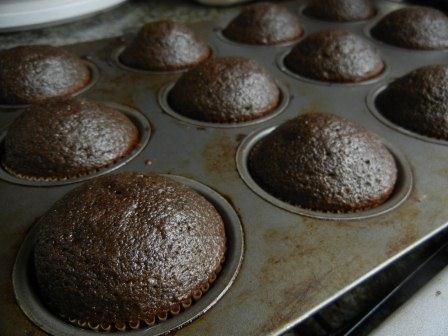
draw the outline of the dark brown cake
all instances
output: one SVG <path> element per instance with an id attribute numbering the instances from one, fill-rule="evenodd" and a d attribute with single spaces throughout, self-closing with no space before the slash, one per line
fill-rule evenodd
<path id="1" fill-rule="evenodd" d="M 309 113 L 287 121 L 255 145 L 250 154 L 249 161 L 249 169 L 256 182 L 270 194 L 286 202 L 309 209 L 326 212 L 351 212 L 376 207 L 388 199 L 394 189 L 397 176 L 397 170 L 394 158 L 382 143 L 377 136 L 356 124 L 337 116 L 320 113 Z"/>
<path id="2" fill-rule="evenodd" d="M 284 63 L 290 70 L 304 77 L 323 81 L 352 83 L 364 81 L 375 77 L 382 73 L 384 69 L 384 64 L 378 51 L 371 45 L 361 37 L 346 31 L 338 30 L 325 30 L 310 35 L 295 46 L 292 50 L 285 58 Z"/>
<path id="3" fill-rule="evenodd" d="M 39 230 L 34 251 L 35 274 L 41 298 L 52 311 L 68 319 L 94 327 L 100 324 L 106 329 L 108 325 L 120 329 L 130 326 L 134 328 L 155 323 L 155 316 L 164 319 L 170 314 L 178 314 L 182 307 L 190 306 L 192 299 L 199 299 L 219 273 L 226 249 L 226 240 L 223 221 L 214 206 L 192 189 L 170 179 L 154 173 L 138 173 L 124 172 L 94 179 L 71 191 L 55 204 L 38 222 Z"/>
<path id="4" fill-rule="evenodd" d="M 429 50 L 432 49 L 442 49 L 448 47 L 448 17 L 442 12 L 433 8 L 419 7 L 407 7 L 392 12 L 381 19 L 371 31 L 371 35 L 377 39 L 389 44 L 404 48 Z"/>
<path id="5" fill-rule="evenodd" d="M 234 123 L 247 121 L 261 117 L 270 113 L 278 106 L 280 99 L 280 92 L 275 82 L 264 68 L 252 60 L 236 57 L 226 57 L 210 60 L 190 70 L 181 76 L 174 86 L 169 95 L 169 103 L 175 111 L 190 118 L 202 121 L 221 123 Z"/>
<path id="6" fill-rule="evenodd" d="M 417 69 L 391 83 L 378 97 L 376 103 L 381 113 L 393 122 L 409 130 L 431 137 L 448 140 L 448 65 L 432 65 Z"/>
<path id="7" fill-rule="evenodd" d="M 65 96 L 74 94 L 84 88 L 91 81 L 91 74 L 89 68 L 79 57 L 60 48 L 50 46 L 38 45 L 32 46 L 21 46 L 10 49 L 0 51 L 0 104 L 26 104 L 33 103 L 48 98 Z"/>
<path id="8" fill-rule="evenodd" d="M 261 45 L 270 45 L 297 40 L 303 35 L 303 29 L 295 15 L 289 11 L 286 7 L 268 2 L 261 2 L 247 7 L 235 18 L 231 21 L 227 27 L 223 30 L 223 34 L 228 38 L 235 41 L 248 44 Z"/>
<path id="9" fill-rule="evenodd" d="M 211 53 L 210 49 L 204 41 L 196 35 L 192 30 L 182 23 L 170 21 L 159 21 L 145 24 L 140 30 L 137 36 L 134 40 L 123 52 L 119 59 L 127 66 L 143 70 L 162 71 L 173 71 L 186 68 L 191 67 L 203 61 L 209 57 Z"/>
<path id="10" fill-rule="evenodd" d="M 107 106 L 88 100 L 76 98 L 50 100 L 31 106 L 22 113 L 9 128 L 5 138 L 2 159 L 2 165 L 12 174 L 25 178 L 36 179 L 62 179 L 86 174 L 98 169 L 112 164 L 132 151 L 139 141 L 139 131 L 127 116 Z"/>
<path id="11" fill-rule="evenodd" d="M 371 18 L 376 14 L 376 10 L 371 1 L 369 0 L 312 0 L 305 9 L 304 13 L 308 16 L 327 21 L 347 22 L 367 20 Z"/>

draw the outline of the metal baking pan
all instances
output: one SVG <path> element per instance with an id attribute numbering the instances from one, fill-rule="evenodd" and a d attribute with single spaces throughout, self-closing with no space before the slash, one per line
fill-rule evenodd
<path id="1" fill-rule="evenodd" d="M 343 24 L 327 23 L 302 16 L 303 0 L 285 3 L 298 14 L 307 34 L 335 26 L 363 35 L 379 48 L 387 65 L 387 74 L 375 82 L 361 85 L 334 85 L 304 80 L 291 76 L 279 67 L 278 61 L 291 46 L 264 47 L 248 46 L 231 43 L 220 37 L 219 31 L 231 18 L 226 16 L 216 23 L 204 22 L 191 26 L 207 39 L 217 56 L 236 55 L 255 59 L 267 68 L 281 84 L 289 102 L 281 112 L 266 120 L 237 127 L 214 127 L 192 123 L 164 110 L 159 100 L 163 101 L 164 90 L 182 73 L 145 73 L 127 70 L 117 65 L 112 56 L 117 49 L 132 36 L 72 45 L 66 49 L 88 58 L 99 70 L 98 82 L 81 96 L 128 106 L 142 113 L 151 123 L 151 137 L 146 147 L 135 157 L 117 170 L 152 171 L 183 176 L 208 186 L 227 199 L 239 215 L 245 235 L 244 258 L 238 276 L 226 294 L 204 315 L 178 331 L 176 335 L 246 335 L 279 334 L 306 318 L 439 232 L 448 224 L 447 189 L 448 171 L 448 146 L 444 143 L 436 143 L 401 132 L 380 120 L 368 107 L 369 97 L 389 81 L 423 65 L 448 62 L 448 51 L 412 51 L 388 46 L 373 40 L 365 34 L 368 27 L 386 13 L 405 5 L 387 1 L 377 2 L 379 12 L 373 20 L 357 23 Z M 249 134 L 270 129 L 291 118 L 308 111 L 320 111 L 337 114 L 358 122 L 383 138 L 400 162 L 404 176 L 410 175 L 410 189 L 392 209 L 369 216 L 321 219 L 280 207 L 257 194 L 242 179 L 237 168 L 237 154 L 239 145 L 248 141 Z M 45 334 L 23 314 L 15 299 L 11 276 L 16 256 L 23 240 L 37 217 L 41 216 L 55 201 L 80 183 L 45 187 L 20 185 L 0 180 L 0 254 L 2 261 L 0 268 L 0 335 Z M 2 109 L 0 113 L 0 127 L 4 130 L 20 113 L 20 109 Z M 153 334 L 150 327 L 146 334 Z"/>

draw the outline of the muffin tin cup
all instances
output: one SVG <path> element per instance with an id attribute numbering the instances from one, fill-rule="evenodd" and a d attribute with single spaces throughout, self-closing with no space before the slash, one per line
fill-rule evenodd
<path id="1" fill-rule="evenodd" d="M 185 72 L 196 66 L 217 55 L 218 53 L 216 48 L 208 43 L 208 46 L 210 53 L 208 57 L 199 63 L 184 67 L 179 69 L 171 70 L 147 70 L 136 68 L 131 67 L 123 63 L 120 59 L 120 57 L 127 45 L 123 40 L 122 43 L 118 47 L 114 49 L 110 55 L 111 60 L 115 65 L 123 70 L 142 74 L 153 75 L 165 75 L 180 74 Z"/>
<path id="2" fill-rule="evenodd" d="M 366 98 L 366 101 L 368 109 L 374 117 L 387 126 L 401 133 L 415 138 L 423 141 L 441 145 L 448 146 L 448 141 L 446 140 L 431 137 L 420 134 L 413 131 L 405 128 L 397 124 L 390 120 L 385 116 L 382 113 L 378 108 L 376 104 L 376 100 L 379 95 L 386 89 L 391 82 L 387 82 L 389 83 L 384 83 L 372 89 Z"/>
<path id="3" fill-rule="evenodd" d="M 254 180 L 250 173 L 248 166 L 249 155 L 255 144 L 265 137 L 277 128 L 277 126 L 273 126 L 263 130 L 254 132 L 244 139 L 238 148 L 236 156 L 236 163 L 238 171 L 242 179 L 250 189 L 263 199 L 278 207 L 296 214 L 319 219 L 340 221 L 341 220 L 361 220 L 370 218 L 390 212 L 400 206 L 408 197 L 412 189 L 413 181 L 412 171 L 409 163 L 403 155 L 389 144 L 383 141 L 383 143 L 394 157 L 397 166 L 398 172 L 397 180 L 394 191 L 388 200 L 382 204 L 374 208 L 356 212 L 344 213 L 338 213 L 317 211 L 290 204 L 277 198 L 266 191 Z"/>
<path id="4" fill-rule="evenodd" d="M 104 102 L 104 104 L 119 111 L 127 116 L 135 125 L 138 129 L 140 136 L 139 144 L 127 155 L 116 162 L 103 168 L 100 168 L 88 173 L 75 177 L 57 179 L 26 176 L 20 177 L 20 174 L 15 175 L 9 172 L 7 168 L 0 164 L 0 178 L 8 182 L 21 185 L 45 187 L 65 185 L 85 181 L 111 172 L 125 165 L 139 154 L 145 147 L 147 145 L 151 135 L 151 127 L 147 118 L 140 112 L 129 107 L 123 105 L 110 102 Z M 0 147 L 3 142 L 7 133 L 7 128 L 0 136 Z M 0 157 L 2 154 L 0 151 Z"/>
<path id="5" fill-rule="evenodd" d="M 150 336 L 163 335 L 176 330 L 189 323 L 203 314 L 215 304 L 227 291 L 235 280 L 242 262 L 244 249 L 244 243 L 243 230 L 238 215 L 225 198 L 209 187 L 197 181 L 176 175 L 164 174 L 166 176 L 195 190 L 213 204 L 224 220 L 227 239 L 227 245 L 226 258 L 216 279 L 211 279 L 213 283 L 207 288 L 196 294 L 190 302 L 182 302 L 184 311 L 178 310 L 173 307 L 171 315 L 161 316 L 153 320 L 132 322 L 133 329 L 127 324 L 123 323 L 113 327 L 106 325 L 89 325 L 75 320 L 65 321 L 48 310 L 39 298 L 30 273 L 33 260 L 33 249 L 36 242 L 39 225 L 35 224 L 30 230 L 22 244 L 17 256 L 14 266 L 12 276 L 15 297 L 22 311 L 41 329 L 54 336 L 93 335 L 98 335 L 98 331 L 125 330 L 124 333 L 137 336 Z M 87 327 L 93 330 L 82 329 Z"/>
<path id="6" fill-rule="evenodd" d="M 83 60 L 86 64 L 90 70 L 91 78 L 88 84 L 86 85 L 80 90 L 70 95 L 67 96 L 71 97 L 74 97 L 82 94 L 89 90 L 96 84 L 99 79 L 100 75 L 100 72 L 96 64 L 90 60 L 88 56 L 83 59 Z M 25 108 L 33 104 L 0 104 L 0 109 L 11 110 L 15 110 Z"/>
<path id="7" fill-rule="evenodd" d="M 371 78 L 367 80 L 356 82 L 332 82 L 309 78 L 298 74 L 289 69 L 285 64 L 284 61 L 286 57 L 290 52 L 292 50 L 287 50 L 278 54 L 276 58 L 276 63 L 278 68 L 283 72 L 289 76 L 301 81 L 312 84 L 319 85 L 339 87 L 352 87 L 370 85 L 378 82 L 384 80 L 388 76 L 389 72 L 389 68 L 385 60 L 383 58 L 384 67 L 383 71 L 375 77 Z"/>
<path id="8" fill-rule="evenodd" d="M 215 28 L 214 31 L 219 39 L 224 42 L 233 46 L 239 47 L 250 48 L 255 50 L 257 49 L 259 50 L 264 48 L 268 49 L 285 47 L 297 44 L 301 40 L 306 36 L 306 32 L 304 29 L 302 34 L 299 37 L 292 40 L 277 43 L 268 45 L 260 44 L 250 44 L 237 41 L 231 39 L 225 36 L 223 32 L 224 28 Z"/>
<path id="9" fill-rule="evenodd" d="M 184 123 L 202 127 L 221 128 L 239 128 L 259 124 L 276 117 L 282 113 L 289 104 L 290 96 L 287 86 L 276 79 L 276 83 L 280 91 L 280 103 L 272 112 L 262 117 L 250 121 L 234 123 L 215 123 L 196 120 L 185 116 L 175 111 L 170 105 L 168 101 L 168 97 L 170 92 L 176 83 L 174 82 L 169 83 L 160 89 L 158 96 L 158 101 L 160 106 L 165 113 L 178 120 Z"/>

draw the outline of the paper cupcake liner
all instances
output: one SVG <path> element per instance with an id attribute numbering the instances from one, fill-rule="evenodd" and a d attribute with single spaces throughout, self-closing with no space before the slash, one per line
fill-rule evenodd
<path id="1" fill-rule="evenodd" d="M 209 290 L 211 285 L 215 282 L 222 269 L 223 264 L 225 260 L 225 252 L 216 270 L 208 277 L 207 281 L 199 285 L 199 287 L 193 290 L 188 297 L 176 303 L 171 304 L 169 309 L 151 315 L 145 319 L 129 321 L 125 322 L 119 321 L 112 324 L 105 323 L 97 324 L 89 322 L 85 320 L 67 317 L 60 315 L 63 319 L 67 320 L 73 325 L 85 329 L 102 332 L 121 331 L 142 329 L 153 326 L 158 323 L 165 321 L 171 317 L 179 314 L 190 307 L 196 302 L 200 300 L 205 293 Z"/>

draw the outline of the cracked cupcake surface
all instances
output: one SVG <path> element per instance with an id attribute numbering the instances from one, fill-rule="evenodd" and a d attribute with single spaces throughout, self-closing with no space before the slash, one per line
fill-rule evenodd
<path id="1" fill-rule="evenodd" d="M 257 45 L 272 45 L 296 40 L 302 36 L 304 32 L 295 14 L 289 11 L 286 7 L 269 2 L 261 2 L 246 7 L 238 16 L 233 19 L 223 31 L 224 36 L 234 41 L 242 43 Z"/>
<path id="2" fill-rule="evenodd" d="M 432 8 L 415 6 L 413 7 L 408 7 L 396 10 L 388 14 L 379 21 L 371 30 L 371 35 L 375 38 L 388 44 L 404 48 L 425 50 L 442 49 L 448 48 L 448 17 L 442 12 Z"/>
<path id="3" fill-rule="evenodd" d="M 119 111 L 100 103 L 85 99 L 77 98 L 68 99 L 54 99 L 30 106 L 16 119 L 8 129 L 4 141 L 1 162 L 5 169 L 12 174 L 25 179 L 48 179 L 53 180 L 77 177 L 94 171 L 112 164 L 130 153 L 137 145 L 140 137 L 138 129 L 128 117 Z"/>
<path id="4" fill-rule="evenodd" d="M 373 208 L 385 202 L 393 192 L 397 177 L 397 170 L 395 159 L 377 136 L 358 125 L 343 118 L 334 115 L 321 113 L 308 113 L 287 121 L 278 127 L 254 146 L 249 155 L 249 170 L 255 181 L 268 193 L 288 203 L 308 209 L 325 212 L 353 212 Z"/>
<path id="5" fill-rule="evenodd" d="M 235 123 L 253 120 L 271 113 L 279 104 L 281 97 L 279 88 L 269 73 L 255 61 L 239 57 L 224 57 L 210 60 L 188 71 L 179 78 L 170 92 L 168 98 L 169 105 L 178 113 L 195 120 L 218 123 Z"/>
<path id="6" fill-rule="evenodd" d="M 130 67 L 143 70 L 156 71 L 173 71 L 188 68 L 196 65 L 204 61 L 211 55 L 211 51 L 206 42 L 199 37 L 188 27 L 182 23 L 165 20 L 145 24 L 134 39 L 124 50 L 120 56 L 120 61 L 124 64 Z"/>
<path id="7" fill-rule="evenodd" d="M 370 0 L 312 0 L 307 6 L 304 11 L 305 15 L 325 21 L 348 22 L 359 21 L 370 19 L 376 14 L 376 10 L 373 4 Z"/>
<path id="8" fill-rule="evenodd" d="M 91 75 L 89 67 L 77 56 L 68 52 L 61 48 L 43 45 L 34 45 L 30 46 L 20 46 L 13 48 L 0 51 L 0 104 L 20 105 L 34 103 L 49 98 L 68 96 L 73 94 L 83 89 L 91 81 Z"/>
<path id="9" fill-rule="evenodd" d="M 285 58 L 284 62 L 287 68 L 293 72 L 301 76 L 317 80 L 323 81 L 345 83 L 356 83 L 371 79 L 381 74 L 384 70 L 385 66 L 377 49 L 375 48 L 360 36 L 343 30 L 325 30 L 310 35 L 296 45 Z"/>
<path id="10" fill-rule="evenodd" d="M 420 134 L 439 139 L 448 140 L 448 65 L 431 65 L 419 68 L 394 81 L 386 87 L 386 89 L 380 93 L 375 102 L 379 110 L 387 119 L 404 128 Z"/>
<path id="11" fill-rule="evenodd" d="M 161 321 L 173 314 L 181 313 L 180 306 L 188 306 L 192 299 L 199 300 L 202 292 L 214 281 L 224 259 L 226 240 L 223 220 L 212 204 L 192 189 L 167 177 L 152 173 L 141 173 L 123 172 L 94 179 L 71 191 L 58 201 L 53 206 L 38 222 L 39 228 L 34 251 L 34 263 L 38 289 L 42 300 L 50 310 L 72 321 L 78 320 L 91 327 L 102 325 L 104 330 L 109 326 L 119 329 L 153 323 L 156 316 Z"/>

